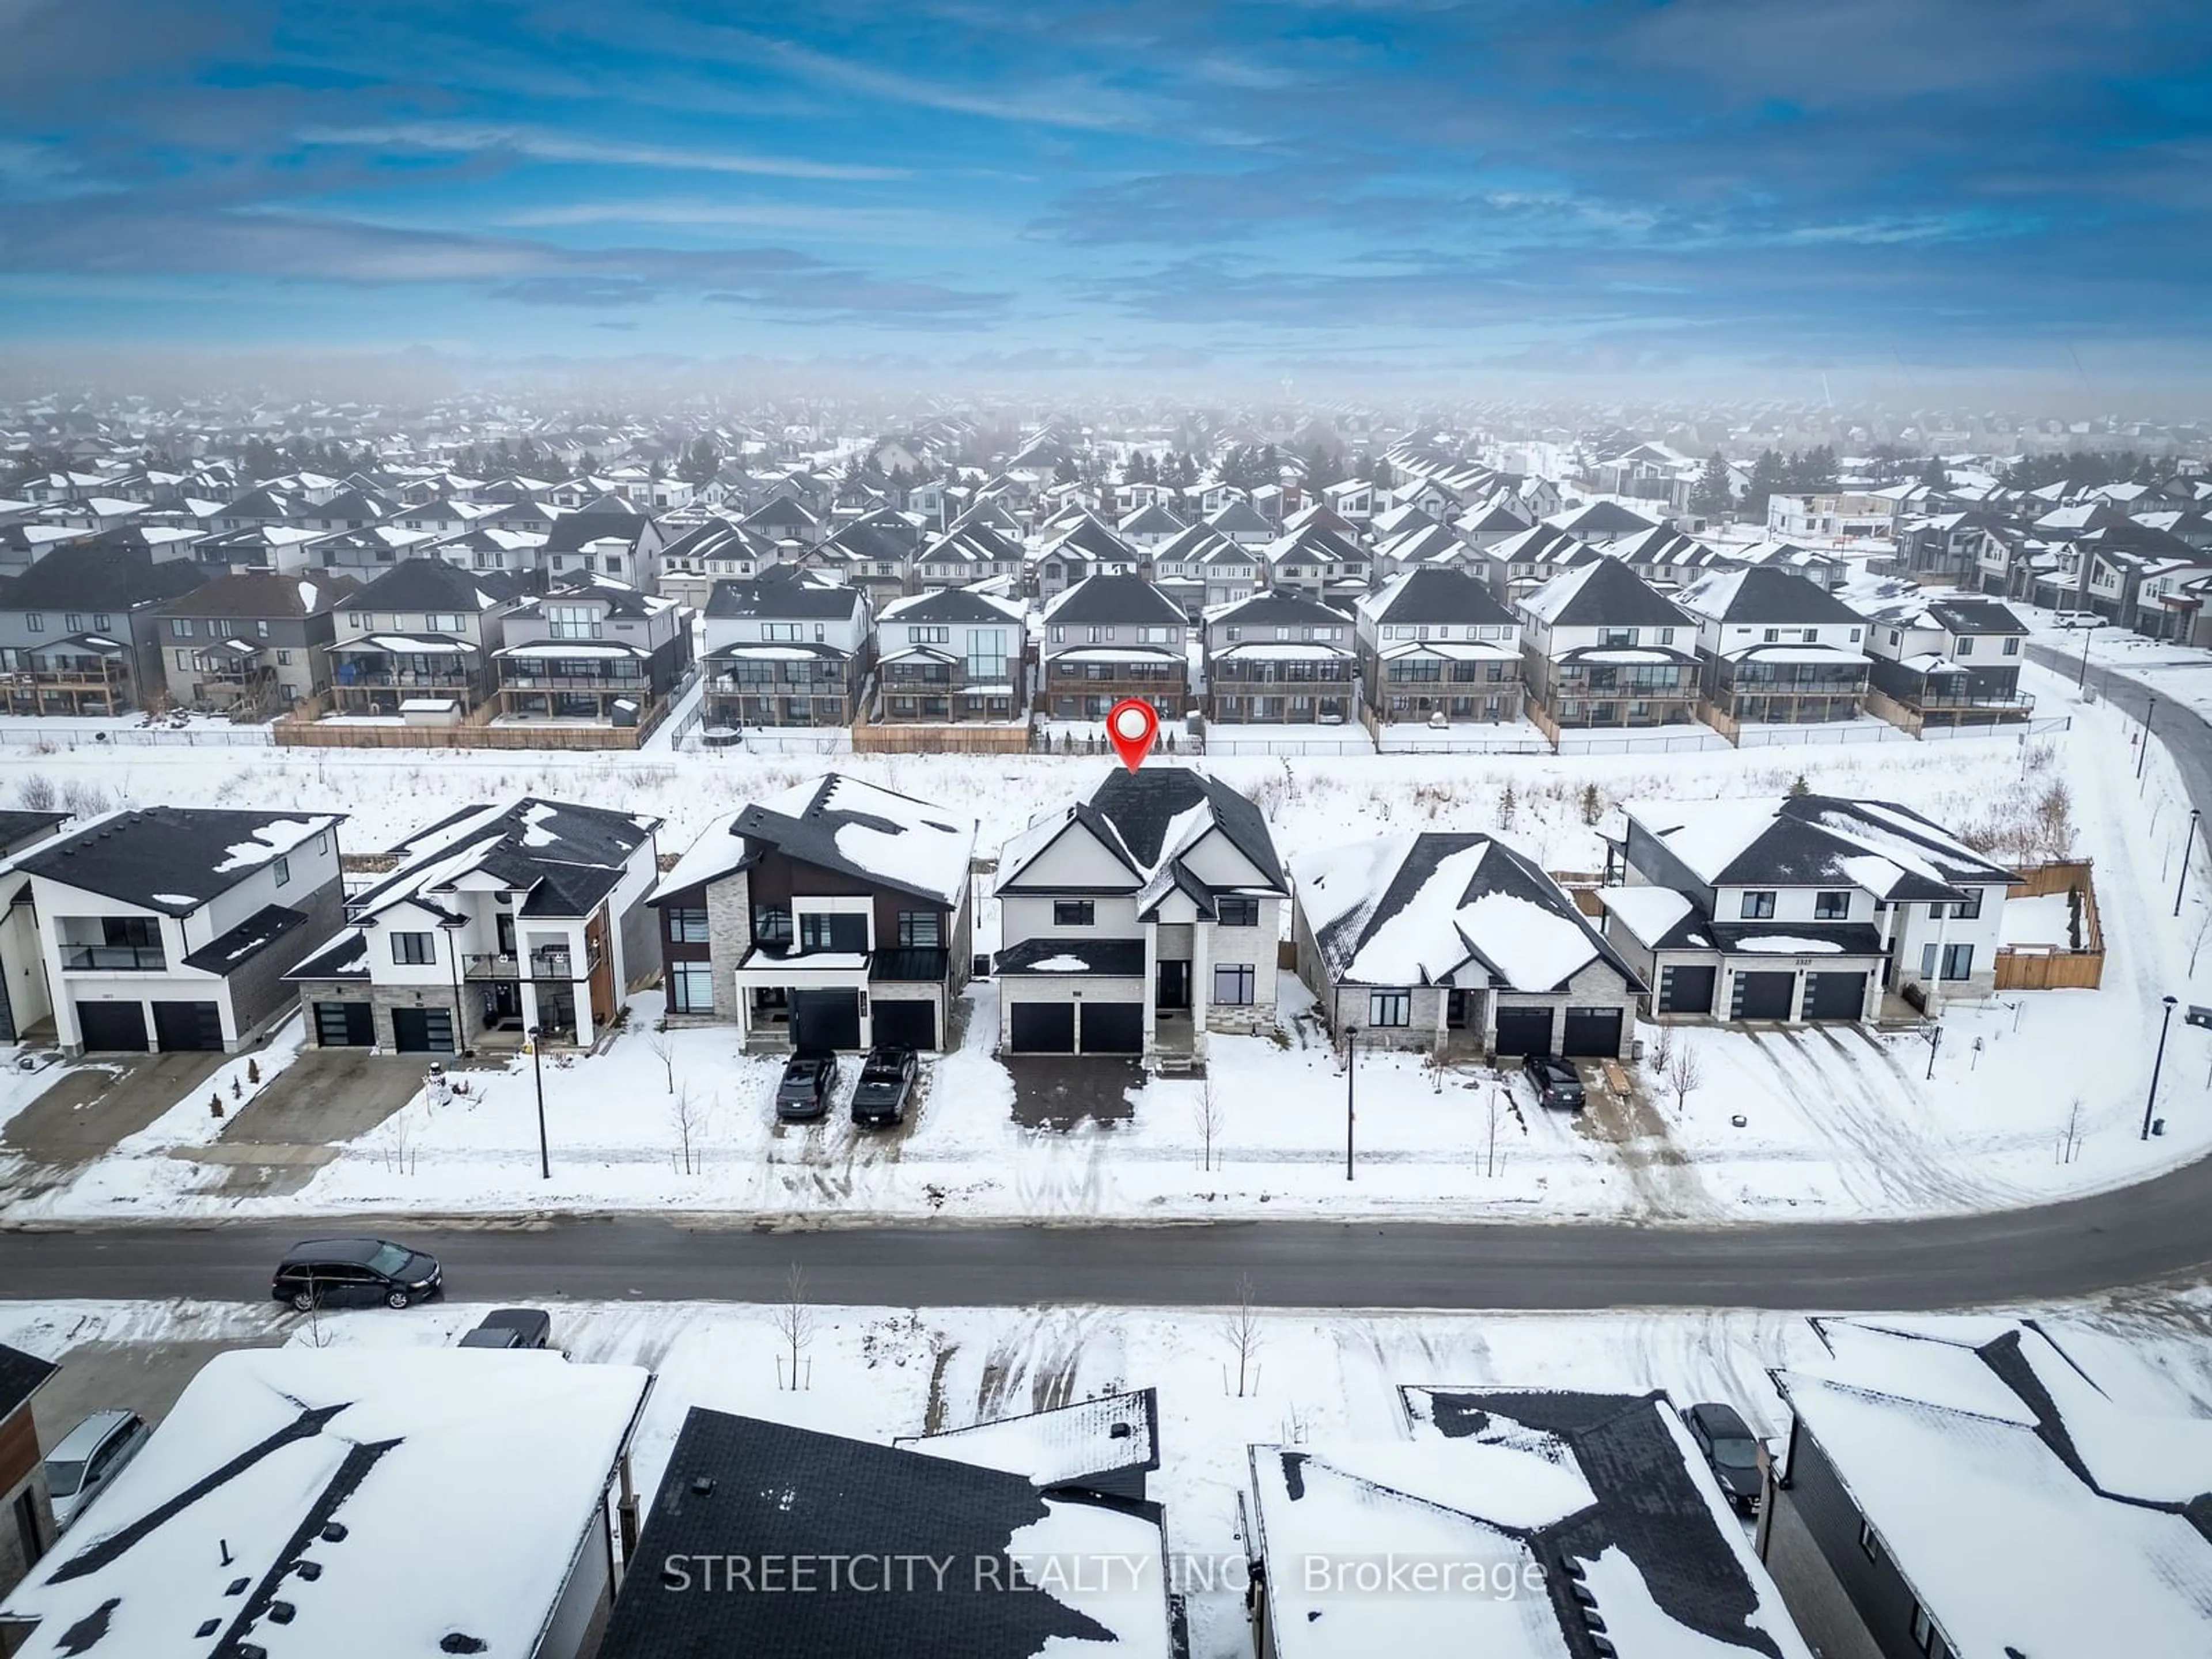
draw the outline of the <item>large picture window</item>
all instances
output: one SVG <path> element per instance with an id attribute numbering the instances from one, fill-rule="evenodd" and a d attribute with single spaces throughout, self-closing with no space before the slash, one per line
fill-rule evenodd
<path id="1" fill-rule="evenodd" d="M 1374 1027 L 1405 1027 L 1410 1024 L 1411 992 L 1405 990 L 1377 990 L 1370 994 L 1369 1024 Z"/>
<path id="2" fill-rule="evenodd" d="M 1255 971 L 1253 965 L 1221 963 L 1214 967 L 1212 1001 L 1220 1006 L 1249 1006 L 1255 1002 Z"/>
<path id="3" fill-rule="evenodd" d="M 680 1013 L 710 1013 L 714 1009 L 714 974 L 710 963 L 680 963 L 672 965 L 668 970 L 670 1012 Z"/>

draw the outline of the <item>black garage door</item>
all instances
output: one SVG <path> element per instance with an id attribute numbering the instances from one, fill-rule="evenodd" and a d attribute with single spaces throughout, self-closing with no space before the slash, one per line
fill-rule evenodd
<path id="1" fill-rule="evenodd" d="M 1086 1003 L 1081 1006 L 1082 1047 L 1085 1053 L 1140 1053 L 1143 1047 L 1143 1006 L 1139 1003 Z"/>
<path id="2" fill-rule="evenodd" d="M 1012 1004 L 1010 1012 L 1011 1045 L 1015 1051 L 1031 1053 L 1073 1053 L 1075 1033 L 1074 1004 L 1039 1002 Z"/>
<path id="3" fill-rule="evenodd" d="M 318 1043 L 324 1047 L 368 1047 L 374 1043 L 373 1010 L 371 1003 L 350 1002 L 318 1002 L 313 1006 Z"/>
<path id="4" fill-rule="evenodd" d="M 1672 966 L 1661 970 L 1657 1011 L 1662 1012 L 1711 1015 L 1712 1009 L 1717 969 L 1711 966 Z"/>
<path id="5" fill-rule="evenodd" d="M 157 1049 L 165 1052 L 190 1051 L 219 1051 L 224 1047 L 219 1005 L 213 1002 L 156 1001 L 152 1005 Z"/>
<path id="6" fill-rule="evenodd" d="M 1809 1020 L 1856 1021 L 1863 1018 L 1867 988 L 1867 974 L 1828 972 L 1808 975 L 1805 998 L 1804 1018 Z"/>
<path id="7" fill-rule="evenodd" d="M 878 1045 L 907 1047 L 920 1050 L 933 1049 L 937 1047 L 935 1007 L 933 1002 L 919 1000 L 884 1000 L 878 998 L 872 1005 L 872 1040 Z"/>
<path id="8" fill-rule="evenodd" d="M 1787 1020 L 1790 1017 L 1795 991 L 1794 973 L 1739 973 L 1735 979 L 1730 1018 L 1745 1020 Z"/>
<path id="9" fill-rule="evenodd" d="M 394 1009 L 392 1013 L 396 1049 L 403 1053 L 451 1053 L 454 1049 L 451 1010 L 445 1009 Z"/>
<path id="10" fill-rule="evenodd" d="M 1495 1052 L 1502 1056 L 1552 1053 L 1553 1018 L 1551 1008 L 1500 1007 L 1497 1010 Z"/>
<path id="11" fill-rule="evenodd" d="M 145 1052 L 149 1045 L 142 1006 L 137 1002 L 116 1003 L 77 1001 L 76 1009 L 83 1046 L 88 1050 Z"/>
<path id="12" fill-rule="evenodd" d="M 1569 1008 L 1565 1014 L 1562 1054 L 1568 1057 L 1618 1058 L 1621 1051 L 1623 1014 L 1620 1009 Z"/>
<path id="13" fill-rule="evenodd" d="M 804 1054 L 860 1048 L 859 992 L 847 989 L 794 990 L 791 995 L 791 1030 L 793 1048 Z"/>

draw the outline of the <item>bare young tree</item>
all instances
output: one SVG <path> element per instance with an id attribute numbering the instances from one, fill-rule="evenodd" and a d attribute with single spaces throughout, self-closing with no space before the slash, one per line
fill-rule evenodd
<path id="1" fill-rule="evenodd" d="M 2081 1120 L 2084 1102 L 2077 1096 L 2071 1101 L 2067 1116 L 2058 1138 L 2057 1162 L 2061 1164 L 2069 1164 L 2078 1158 L 2082 1138 Z"/>
<path id="2" fill-rule="evenodd" d="M 669 1121 L 676 1138 L 678 1155 L 682 1172 L 688 1176 L 696 1173 L 702 1161 L 696 1146 L 704 1127 L 705 1109 L 695 1098 L 688 1081 L 676 1090 L 669 1107 Z"/>
<path id="3" fill-rule="evenodd" d="M 1225 1331 L 1237 1361 L 1236 1395 L 1239 1399 L 1256 1391 L 1259 1377 L 1257 1355 L 1262 1344 L 1262 1334 L 1249 1276 L 1240 1274 L 1236 1286 L 1236 1298 L 1225 1320 Z"/>
<path id="4" fill-rule="evenodd" d="M 1697 1049 L 1685 1043 L 1673 1057 L 1666 1074 L 1668 1084 L 1674 1095 L 1675 1109 L 1679 1118 L 1686 1109 L 1686 1099 L 1702 1083 L 1702 1069 Z"/>
<path id="5" fill-rule="evenodd" d="M 1209 1077 L 1202 1081 L 1200 1097 L 1194 1109 L 1194 1119 L 1201 1143 L 1203 1169 L 1210 1172 L 1215 1168 L 1215 1148 L 1224 1125 L 1224 1115 L 1213 1080 Z"/>
<path id="6" fill-rule="evenodd" d="M 804 1271 L 794 1262 L 790 1268 L 783 1297 L 775 1307 L 774 1325 L 787 1352 L 788 1371 L 781 1380 L 786 1388 L 795 1392 L 802 1387 L 802 1363 L 815 1331 L 815 1313 L 808 1294 Z M 779 1371 L 784 1370 L 784 1356 L 779 1356 Z M 804 1374 L 811 1380 L 811 1363 Z"/>
<path id="7" fill-rule="evenodd" d="M 648 1037 L 648 1046 L 663 1064 L 665 1076 L 666 1091 L 672 1095 L 678 1092 L 674 1064 L 674 1047 L 670 1034 L 664 1025 L 656 1025 Z"/>
<path id="8" fill-rule="evenodd" d="M 1486 1092 L 1486 1178 L 1495 1177 L 1498 1170 L 1497 1139 L 1502 1109 L 1502 1085 L 1493 1081 Z"/>
<path id="9" fill-rule="evenodd" d="M 1675 1051 L 1675 1033 L 1671 1026 L 1662 1024 L 1657 1027 L 1650 1052 L 1650 1061 L 1654 1075 L 1663 1079 L 1668 1073 Z"/>

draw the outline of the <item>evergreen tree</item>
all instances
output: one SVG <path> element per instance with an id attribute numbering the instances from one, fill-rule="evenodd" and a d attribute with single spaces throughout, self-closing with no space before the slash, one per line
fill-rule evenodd
<path id="1" fill-rule="evenodd" d="M 1378 455 L 1370 459 L 1364 475 L 1366 481 L 1381 489 L 1390 489 L 1395 487 L 1396 480 L 1394 470 L 1385 457 Z"/>
<path id="2" fill-rule="evenodd" d="M 1789 488 L 1783 458 L 1770 447 L 1759 455 L 1754 464 L 1743 493 L 1743 510 L 1746 516 L 1761 524 L 1766 520 L 1770 496 Z"/>
<path id="3" fill-rule="evenodd" d="M 1918 483 L 1937 490 L 1948 489 L 1949 486 L 1948 476 L 1940 458 L 1929 457 L 1919 477 Z"/>
<path id="4" fill-rule="evenodd" d="M 1074 461 L 1071 458 L 1063 457 L 1055 466 L 1054 478 L 1055 483 L 1063 484 L 1078 483 L 1080 475 Z"/>
<path id="5" fill-rule="evenodd" d="M 702 436 L 695 441 L 684 453 L 678 465 L 678 475 L 684 481 L 697 485 L 708 482 L 715 476 L 720 465 L 720 454 L 714 442 L 708 437 Z"/>
<path id="6" fill-rule="evenodd" d="M 1309 489 L 1316 492 L 1342 480 L 1345 474 L 1344 465 L 1339 455 L 1316 441 L 1308 453 L 1305 483 Z"/>
<path id="7" fill-rule="evenodd" d="M 1690 498 L 1689 506 L 1692 512 L 1715 518 L 1729 514 L 1734 506 L 1734 495 L 1727 462 L 1717 449 L 1710 455 Z"/>

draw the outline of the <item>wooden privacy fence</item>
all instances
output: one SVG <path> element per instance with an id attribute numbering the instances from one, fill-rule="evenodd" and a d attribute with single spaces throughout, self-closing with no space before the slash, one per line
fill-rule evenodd
<path id="1" fill-rule="evenodd" d="M 1995 986 L 1997 990 L 2100 988 L 2106 954 L 2089 860 L 2059 860 L 2022 869 L 2023 883 L 2011 891 L 2013 896 L 2024 899 L 2067 893 L 2071 900 L 2072 946 L 2028 945 L 2000 946 L 1995 963 Z"/>

